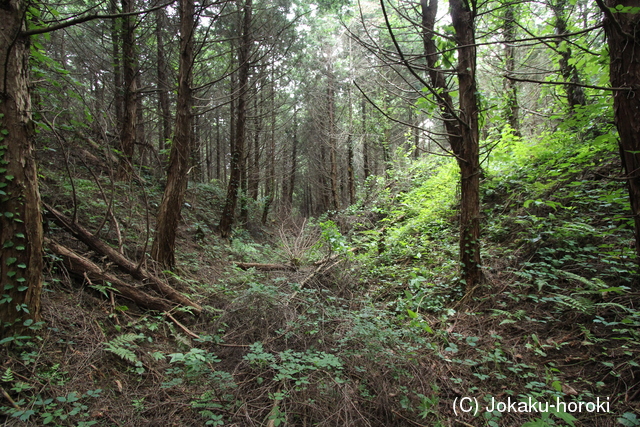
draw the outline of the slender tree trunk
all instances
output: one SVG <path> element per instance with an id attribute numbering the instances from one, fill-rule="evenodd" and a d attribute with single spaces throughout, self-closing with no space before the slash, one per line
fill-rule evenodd
<path id="1" fill-rule="evenodd" d="M 193 120 L 192 107 L 192 68 L 194 60 L 193 48 L 194 44 L 193 40 L 195 23 L 194 18 L 194 0 L 180 0 L 179 4 L 180 24 L 180 51 L 177 108 L 176 115 L 175 134 L 171 149 L 167 179 L 167 183 L 159 210 L 155 237 L 152 248 L 152 258 L 166 268 L 173 269 L 175 265 L 175 241 L 180 215 L 188 180 L 187 176 L 192 145 L 192 124 Z"/>
<path id="2" fill-rule="evenodd" d="M 340 203 L 339 199 L 338 186 L 337 159 L 337 147 L 335 123 L 335 76 L 332 69 L 330 69 L 329 74 L 327 91 L 328 113 L 328 130 L 330 173 L 331 208 L 336 211 L 340 208 Z"/>
<path id="3" fill-rule="evenodd" d="M 561 39 L 565 42 L 558 41 L 556 44 L 560 57 L 559 65 L 561 74 L 566 82 L 575 84 L 565 86 L 567 96 L 567 100 L 570 110 L 573 111 L 576 106 L 582 106 L 586 105 L 586 100 L 583 87 L 578 86 L 581 82 L 578 70 L 575 65 L 571 62 L 572 52 L 564 37 Z M 552 9 L 555 16 L 555 29 L 557 34 L 562 36 L 568 33 L 567 26 L 566 10 L 568 4 L 567 0 L 555 0 L 552 4 Z"/>
<path id="4" fill-rule="evenodd" d="M 242 174 L 242 170 L 244 154 L 246 119 L 247 108 L 246 103 L 250 66 L 251 40 L 252 0 L 245 0 L 244 7 L 241 43 L 238 52 L 239 67 L 238 74 L 238 78 L 239 94 L 237 102 L 237 112 L 235 138 L 235 142 L 233 145 L 230 176 L 226 200 L 219 225 L 219 232 L 223 238 L 228 238 L 231 234 L 232 226 L 235 218 L 235 214 L 238 198 L 238 191 Z"/>
<path id="5" fill-rule="evenodd" d="M 248 171 L 249 157 L 251 145 L 247 143 L 247 148 L 242 159 L 241 175 L 240 182 L 240 207 L 239 222 L 244 226 L 246 226 L 248 222 L 248 202 L 247 198 L 248 188 L 248 175 L 251 173 Z M 250 139 L 247 131 L 246 141 Z"/>
<path id="6" fill-rule="evenodd" d="M 463 275 L 467 289 L 471 289 L 481 281 L 482 277 L 479 240 L 480 234 L 480 182 L 478 102 L 477 95 L 478 91 L 476 81 L 476 58 L 474 13 L 463 0 L 450 0 L 450 11 L 454 28 L 456 32 L 456 42 L 459 47 L 457 72 L 459 85 L 460 111 L 464 118 L 464 123 L 458 124 L 460 139 L 452 138 L 456 142 L 452 147 L 457 156 L 461 172 L 460 253 Z"/>
<path id="7" fill-rule="evenodd" d="M 267 164 L 265 182 L 265 201 L 261 221 L 264 226 L 267 222 L 268 214 L 271 206 L 275 198 L 275 128 L 276 124 L 275 91 L 275 83 L 272 79 L 272 84 L 270 93 L 271 97 L 271 112 L 270 135 L 268 148 L 266 157 L 267 159 Z"/>
<path id="8" fill-rule="evenodd" d="M 150 159 L 152 155 L 146 141 L 146 136 L 144 122 L 143 100 L 142 95 L 138 90 L 135 94 L 136 112 L 136 133 L 135 144 L 139 145 L 140 159 L 140 164 L 147 165 L 147 155 Z M 141 88 L 142 86 L 140 73 L 136 73 L 136 87 Z"/>
<path id="9" fill-rule="evenodd" d="M 505 98 L 504 112 L 505 120 L 510 126 L 516 135 L 520 136 L 519 109 L 517 94 L 517 83 L 509 78 L 514 76 L 515 68 L 515 46 L 514 41 L 516 36 L 515 5 L 509 2 L 505 7 L 503 28 L 504 46 L 504 56 L 506 76 L 504 80 Z"/>
<path id="10" fill-rule="evenodd" d="M 613 9 L 619 5 L 637 8 L 640 4 L 639 0 L 628 1 L 612 0 L 606 0 L 603 5 L 602 1 L 597 2 L 604 11 L 605 18 L 603 22 L 609 45 L 611 86 L 618 88 L 629 88 L 629 90 L 618 90 L 614 92 L 614 104 L 615 120 L 619 135 L 619 145 L 622 163 L 625 170 L 635 228 L 635 246 L 638 264 L 640 261 L 640 97 L 634 94 L 640 82 L 640 41 L 637 30 L 640 26 L 640 13 L 613 13 Z"/>
<path id="11" fill-rule="evenodd" d="M 297 160 L 298 138 L 298 131 L 297 110 L 294 110 L 293 134 L 292 149 L 291 162 L 291 166 L 289 178 L 288 193 L 287 195 L 288 205 L 291 209 L 293 206 L 293 197 L 296 180 L 297 166 Z"/>
<path id="12" fill-rule="evenodd" d="M 366 111 L 367 101 L 364 95 L 361 102 L 362 124 L 362 133 L 363 155 L 363 177 L 365 182 L 370 175 L 369 154 L 369 147 L 367 135 L 367 115 Z"/>
<path id="13" fill-rule="evenodd" d="M 123 106 L 124 102 L 123 97 L 123 90 L 122 73 L 120 49 L 121 19 L 111 19 L 111 29 L 113 64 L 114 99 L 115 121 L 115 128 L 117 129 L 118 141 L 119 139 L 119 134 L 122 128 L 123 116 Z M 117 0 L 110 0 L 110 13 L 114 14 L 118 13 Z"/>
<path id="14" fill-rule="evenodd" d="M 135 37 L 135 22 L 136 18 L 133 16 L 127 16 L 123 18 L 123 29 L 122 33 L 123 53 L 122 57 L 124 80 L 124 93 L 123 97 L 124 103 L 124 107 L 122 127 L 120 134 L 120 146 L 121 156 L 117 179 L 126 180 L 131 177 L 134 151 L 136 138 L 137 102 L 136 68 Z M 122 13 L 129 13 L 133 12 L 135 8 L 134 4 L 135 0 L 122 0 Z"/>
<path id="15" fill-rule="evenodd" d="M 419 114 L 415 114 L 413 108 L 411 108 L 410 113 L 414 127 L 411 128 L 410 132 L 413 138 L 412 151 L 412 155 L 414 160 L 418 160 L 420 156 L 420 132 L 419 128 L 420 124 L 420 118 Z"/>
<path id="16" fill-rule="evenodd" d="M 348 182 L 349 204 L 352 205 L 355 203 L 355 178 L 354 165 L 353 132 L 353 119 L 352 102 L 351 89 L 348 90 L 348 121 L 349 119 L 348 128 L 347 147 L 348 151 L 347 160 L 347 178 Z"/>
<path id="17" fill-rule="evenodd" d="M 262 131 L 263 98 L 262 91 L 259 86 L 255 89 L 258 91 L 254 99 L 255 123 L 255 131 L 253 141 L 252 156 L 250 160 L 251 164 L 248 187 L 249 195 L 253 200 L 257 200 L 259 194 L 260 172 L 260 138 Z"/>
<path id="18" fill-rule="evenodd" d="M 0 177 L 0 234 L 2 248 L 0 254 L 0 337 L 6 337 L 21 330 L 26 320 L 39 320 L 42 285 L 43 253 L 43 236 L 40 200 L 38 188 L 34 149 L 31 139 L 30 131 L 33 127 L 31 120 L 31 101 L 29 91 L 29 40 L 18 35 L 25 29 L 24 19 L 27 2 L 22 0 L 7 0 L 0 9 L 0 56 L 4 65 L 0 68 L 0 162 L 2 166 Z"/>
<path id="19" fill-rule="evenodd" d="M 433 37 L 435 20 L 437 13 L 437 0 L 421 0 L 423 24 L 423 39 L 430 78 L 434 89 L 439 92 L 437 99 L 448 135 L 448 138 L 461 172 L 460 244 L 459 245 L 462 280 L 470 291 L 482 280 L 479 237 L 480 233 L 480 203 L 479 184 L 480 180 L 479 143 L 477 86 L 475 77 L 476 69 L 475 24 L 475 14 L 463 0 L 450 0 L 450 13 L 455 33 L 455 40 L 457 45 L 458 61 L 456 69 L 459 93 L 459 111 L 455 110 L 444 73 L 437 64 L 438 57 L 437 48 Z"/>
<path id="20" fill-rule="evenodd" d="M 222 164 L 222 143 L 220 129 L 220 114 L 219 110 L 216 110 L 216 176 L 215 174 L 216 179 L 220 181 L 222 178 L 222 170 L 221 172 Z"/>
<path id="21" fill-rule="evenodd" d="M 205 160 L 206 164 L 206 181 L 211 183 L 212 177 L 212 154 L 211 133 L 211 129 L 210 120 L 206 120 L 206 127 L 204 139 Z"/>
<path id="22" fill-rule="evenodd" d="M 159 110 L 161 115 L 161 130 L 159 134 L 158 149 L 160 153 L 160 158 L 163 163 L 166 161 L 166 156 L 164 153 L 166 143 L 171 137 L 170 115 L 169 108 L 169 101 L 168 92 L 169 88 L 167 78 L 167 68 L 163 34 L 163 30 L 165 23 L 165 13 L 163 9 L 156 10 L 156 26 L 155 30 L 157 49 L 157 79 L 158 101 Z"/>

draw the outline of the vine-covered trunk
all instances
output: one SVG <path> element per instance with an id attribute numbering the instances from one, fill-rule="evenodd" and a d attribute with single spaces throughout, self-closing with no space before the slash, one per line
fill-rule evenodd
<path id="1" fill-rule="evenodd" d="M 155 238 L 152 247 L 152 258 L 166 268 L 175 268 L 175 237 L 188 180 L 187 176 L 192 145 L 192 125 L 193 121 L 192 108 L 192 92 L 191 83 L 192 79 L 194 20 L 194 0 L 180 0 L 179 6 L 180 16 L 180 32 L 181 42 L 178 83 L 178 91 L 175 132 L 170 155 L 167 182 L 158 214 Z"/>
<path id="2" fill-rule="evenodd" d="M 450 10 L 452 21 L 456 34 L 455 38 L 458 46 L 458 57 L 457 72 L 459 88 L 459 108 L 462 121 L 458 124 L 460 139 L 451 138 L 457 142 L 451 146 L 458 157 L 461 175 L 460 249 L 460 257 L 462 272 L 462 277 L 468 289 L 472 288 L 480 282 L 482 278 L 479 237 L 480 233 L 480 196 L 479 127 L 478 119 L 479 113 L 477 94 L 476 74 L 476 54 L 474 24 L 475 12 L 469 8 L 467 3 L 462 0 L 450 0 Z"/>
<path id="3" fill-rule="evenodd" d="M 567 42 L 566 37 L 562 37 L 556 40 L 557 49 L 560 56 L 560 71 L 565 81 L 570 84 L 565 87 L 567 95 L 567 101 L 571 112 L 573 112 L 576 106 L 584 106 L 586 103 L 584 89 L 580 84 L 582 83 L 575 62 L 572 62 L 572 52 Z M 555 0 L 551 6 L 555 16 L 555 29 L 557 34 L 561 36 L 568 34 L 566 11 L 568 0 Z"/>
<path id="4" fill-rule="evenodd" d="M 20 330 L 28 320 L 39 320 L 43 261 L 43 234 L 34 150 L 30 137 L 31 119 L 31 101 L 28 89 L 29 79 L 29 39 L 18 35 L 24 28 L 26 2 L 19 0 L 4 1 L 0 11 L 0 56 L 4 65 L 0 68 L 0 242 L 2 249 L 0 253 L 0 339 Z"/>
<path id="5" fill-rule="evenodd" d="M 620 13 L 612 13 L 616 6 L 640 7 L 640 1 L 636 0 L 631 1 L 607 0 L 603 6 L 609 7 L 605 11 L 604 27 L 607 35 L 610 58 L 610 78 L 612 87 L 630 90 L 615 90 L 614 95 L 614 105 L 615 121 L 619 135 L 619 146 L 622 163 L 626 176 L 635 228 L 635 246 L 638 260 L 640 264 L 640 96 L 636 93 L 640 80 L 640 40 L 636 29 L 640 26 L 640 13 L 624 11 Z"/>
<path id="6" fill-rule="evenodd" d="M 516 22 L 515 11 L 516 5 L 509 3 L 505 6 L 503 27 L 504 47 L 504 61 L 506 76 L 504 80 L 505 97 L 504 110 L 504 116 L 505 120 L 510 126 L 516 135 L 520 136 L 519 110 L 517 88 L 516 82 L 509 77 L 513 77 L 516 70 L 516 58 L 515 41 L 517 24 Z"/>
<path id="7" fill-rule="evenodd" d="M 434 92 L 437 92 L 437 100 L 442 114 L 450 145 L 459 165 L 461 176 L 460 236 L 459 244 L 462 279 L 469 291 L 482 281 L 482 277 L 479 236 L 480 236 L 480 181 L 478 105 L 476 75 L 476 55 L 474 23 L 475 13 L 464 0 L 450 0 L 450 13 L 455 33 L 458 57 L 456 72 L 458 80 L 459 106 L 455 108 L 447 86 L 445 74 L 438 66 L 438 53 L 434 38 L 434 26 L 437 13 L 437 0 L 421 0 L 422 10 L 423 36 L 425 55 Z"/>

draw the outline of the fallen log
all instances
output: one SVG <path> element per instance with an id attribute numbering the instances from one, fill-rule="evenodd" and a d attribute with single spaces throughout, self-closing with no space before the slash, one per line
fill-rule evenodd
<path id="1" fill-rule="evenodd" d="M 269 264 L 253 263 L 237 262 L 232 263 L 241 269 L 246 270 L 253 268 L 259 271 L 296 271 L 297 269 L 295 266 L 283 264 Z"/>
<path id="2" fill-rule="evenodd" d="M 61 257 L 66 268 L 73 274 L 80 277 L 85 277 L 91 282 L 113 287 L 121 296 L 130 300 L 142 308 L 165 312 L 169 312 L 173 308 L 168 301 L 149 295 L 142 291 L 126 283 L 117 277 L 104 271 L 97 265 L 88 259 L 61 245 L 49 239 L 45 239 L 45 242 L 50 251 Z"/>
<path id="3" fill-rule="evenodd" d="M 43 205 L 50 215 L 46 215 L 60 226 L 66 230 L 93 250 L 99 254 L 105 256 L 122 270 L 136 279 L 143 281 L 165 298 L 181 305 L 192 307 L 196 313 L 202 312 L 202 307 L 178 292 L 159 278 L 125 257 L 79 224 L 75 223 L 69 218 L 54 208 L 43 202 Z"/>

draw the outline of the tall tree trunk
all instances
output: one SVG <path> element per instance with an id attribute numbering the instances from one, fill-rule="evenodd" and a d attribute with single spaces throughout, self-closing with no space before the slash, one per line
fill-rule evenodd
<path id="1" fill-rule="evenodd" d="M 228 187 L 226 199 L 219 225 L 219 229 L 220 235 L 224 238 L 228 238 L 231 233 L 233 223 L 235 218 L 235 214 L 238 198 L 238 191 L 242 174 L 242 170 L 244 155 L 245 136 L 246 126 L 246 98 L 248 89 L 248 85 L 250 66 L 251 41 L 252 0 L 245 0 L 244 7 L 241 43 L 238 50 L 238 58 L 239 62 L 238 79 L 239 93 L 237 103 L 237 112 L 235 136 L 235 141 L 232 152 L 230 177 Z"/>
<path id="2" fill-rule="evenodd" d="M 461 172 L 460 250 L 460 256 L 462 267 L 462 276 L 468 290 L 474 288 L 482 279 L 479 237 L 480 237 L 480 174 L 479 149 L 479 111 L 477 95 L 478 91 L 476 81 L 475 11 L 469 9 L 468 4 L 463 0 L 450 0 L 450 10 L 453 26 L 456 32 L 455 40 L 458 46 L 458 59 L 457 72 L 459 87 L 459 106 L 464 122 L 458 124 L 459 138 L 452 138 L 452 147 L 458 158 L 458 162 Z"/>
<path id="3" fill-rule="evenodd" d="M 413 138 L 412 151 L 412 155 L 414 160 L 418 160 L 420 156 L 420 129 L 419 131 L 420 123 L 420 119 L 419 114 L 415 114 L 413 106 L 410 111 L 410 115 L 412 116 L 412 124 L 415 125 L 411 128 L 410 132 Z"/>
<path id="4" fill-rule="evenodd" d="M 166 143 L 171 137 L 171 131 L 169 105 L 167 70 L 163 31 L 165 23 L 165 12 L 163 8 L 156 11 L 156 26 L 155 30 L 157 49 L 157 78 L 158 104 L 161 117 L 161 129 L 159 133 L 158 149 L 160 153 L 160 158 L 164 165 L 166 158 L 164 152 Z"/>
<path id="5" fill-rule="evenodd" d="M 348 119 L 349 121 L 348 126 L 347 149 L 348 147 L 347 164 L 348 194 L 349 194 L 349 204 L 352 205 L 355 203 L 355 184 L 354 161 L 353 136 L 353 118 L 352 103 L 351 88 L 349 88 L 348 95 Z"/>
<path id="6" fill-rule="evenodd" d="M 119 134 L 122 128 L 123 114 L 123 106 L 124 102 L 123 97 L 123 90 L 122 73 L 120 49 L 121 19 L 111 19 L 111 26 L 112 50 L 114 95 L 115 125 L 119 141 Z M 118 8 L 117 4 L 118 0 L 110 0 L 110 14 L 118 14 Z"/>
<path id="7" fill-rule="evenodd" d="M 133 16 L 125 16 L 123 20 L 122 42 L 123 50 L 122 60 L 124 79 L 123 95 L 124 105 L 122 128 L 120 134 L 120 146 L 121 156 L 118 174 L 118 179 L 123 180 L 129 179 L 132 173 L 132 166 L 136 137 L 137 104 L 136 101 L 137 96 L 136 73 L 135 36 L 135 22 L 136 18 Z M 134 4 L 135 0 L 122 0 L 122 13 L 131 13 L 135 10 Z"/>
<path id="8" fill-rule="evenodd" d="M 504 80 L 505 97 L 504 110 L 504 116 L 505 120 L 513 130 L 516 135 L 520 136 L 519 110 L 517 95 L 517 83 L 508 77 L 514 77 L 515 67 L 515 46 L 514 41 L 516 36 L 515 5 L 509 2 L 505 7 L 503 28 L 504 48 L 504 57 L 506 76 Z"/>
<path id="9" fill-rule="evenodd" d="M 222 178 L 222 155 L 223 155 L 221 134 L 220 129 L 220 112 L 218 108 L 216 111 L 216 176 L 215 174 L 216 179 L 220 181 Z"/>
<path id="10" fill-rule="evenodd" d="M 297 112 L 297 108 L 294 112 L 293 133 L 292 149 L 291 162 L 291 166 L 289 178 L 288 193 L 286 197 L 288 201 L 288 205 L 291 209 L 293 206 L 293 195 L 296 181 L 297 163 L 298 136 L 298 129 Z"/>
<path id="11" fill-rule="evenodd" d="M 579 73 L 576 67 L 570 60 L 572 56 L 572 52 L 565 38 L 563 36 L 560 41 L 556 42 L 556 47 L 560 55 L 560 71 L 565 81 L 572 84 L 565 86 L 568 104 L 571 111 L 575 110 L 575 106 L 582 106 L 586 105 L 586 100 L 583 87 L 578 86 L 581 82 Z M 556 34 L 562 36 L 568 33 L 567 26 L 566 10 L 568 4 L 567 0 L 554 0 L 551 5 L 555 18 L 555 28 Z"/>
<path id="12" fill-rule="evenodd" d="M 24 19 L 27 2 L 22 0 L 7 0 L 0 9 L 0 56 L 4 64 L 0 68 L 0 162 L 1 168 L 0 183 L 0 236 L 2 248 L 0 255 L 0 337 L 6 337 L 22 328 L 26 320 L 39 320 L 42 285 L 43 253 L 43 235 L 34 148 L 30 138 L 31 122 L 31 101 L 28 88 L 29 80 L 29 40 L 18 34 L 25 29 Z"/>
<path id="13" fill-rule="evenodd" d="M 249 196 L 254 200 L 258 200 L 260 176 L 260 138 L 262 131 L 263 98 L 262 90 L 258 87 L 256 88 L 257 92 L 254 99 L 255 129 L 253 143 L 252 155 L 250 159 L 251 166 L 249 174 L 249 181 L 248 186 Z"/>
<path id="14" fill-rule="evenodd" d="M 603 9 L 605 17 L 603 22 L 609 45 L 611 86 L 618 88 L 629 88 L 629 90 L 618 90 L 614 92 L 614 104 L 615 120 L 619 135 L 619 145 L 622 163 L 625 170 L 635 228 L 635 245 L 638 263 L 640 263 L 640 98 L 634 92 L 640 83 L 640 41 L 637 30 L 640 26 L 640 13 L 632 13 L 628 12 L 614 13 L 613 10 L 619 5 L 637 8 L 640 4 L 639 0 L 628 1 L 614 0 L 607 0 L 603 3 L 599 0 L 598 4 Z"/>
<path id="15" fill-rule="evenodd" d="M 173 269 L 175 265 L 175 245 L 176 231 L 179 223 L 180 215 L 188 180 L 187 176 L 192 145 L 192 124 L 193 120 L 192 109 L 192 68 L 194 59 L 193 48 L 194 44 L 193 40 L 195 23 L 194 18 L 194 0 L 180 0 L 179 6 L 180 22 L 180 51 L 177 108 L 176 115 L 175 134 L 171 148 L 167 178 L 167 183 L 159 210 L 155 237 L 152 248 L 152 258 L 166 268 Z"/>
<path id="16" fill-rule="evenodd" d="M 331 68 L 329 72 L 327 92 L 328 114 L 328 132 L 329 150 L 330 174 L 331 208 L 336 212 L 340 207 L 338 188 L 337 157 L 337 145 L 335 123 L 335 76 Z"/>
<path id="17" fill-rule="evenodd" d="M 212 154 L 211 133 L 211 129 L 210 120 L 206 120 L 206 129 L 204 139 L 205 160 L 206 166 L 206 182 L 211 182 L 212 178 Z"/>
<path id="18" fill-rule="evenodd" d="M 265 201 L 261 221 L 264 226 L 267 221 L 270 208 L 275 198 L 275 136 L 276 118 L 275 95 L 275 83 L 272 79 L 270 92 L 271 100 L 271 112 L 270 135 L 267 153 L 266 155 L 267 163 L 265 181 Z"/>
<path id="19" fill-rule="evenodd" d="M 144 122 L 143 100 L 141 92 L 137 90 L 135 94 L 136 112 L 136 135 L 135 144 L 139 146 L 140 158 L 140 164 L 144 165 L 148 165 L 147 160 L 147 156 L 151 159 L 152 153 L 150 147 L 147 143 Z M 140 73 L 136 73 L 136 87 L 141 88 L 142 86 Z"/>
<path id="20" fill-rule="evenodd" d="M 475 11 L 469 9 L 468 4 L 461 0 L 450 0 L 450 13 L 455 33 L 458 57 L 456 71 L 458 79 L 459 111 L 455 110 L 444 73 L 437 64 L 438 53 L 434 38 L 434 26 L 437 13 L 437 0 L 421 0 L 424 48 L 432 87 L 437 94 L 437 101 L 441 111 L 450 144 L 455 155 L 461 174 L 460 242 L 459 246 L 462 280 L 470 291 L 482 280 L 479 237 L 480 233 L 480 197 L 479 190 L 480 172 L 477 86 L 476 82 Z"/>
<path id="21" fill-rule="evenodd" d="M 362 126 L 362 133 L 363 155 L 363 177 L 365 182 L 370 175 L 369 154 L 369 145 L 367 135 L 367 117 L 366 110 L 367 100 L 363 95 L 361 102 Z"/>

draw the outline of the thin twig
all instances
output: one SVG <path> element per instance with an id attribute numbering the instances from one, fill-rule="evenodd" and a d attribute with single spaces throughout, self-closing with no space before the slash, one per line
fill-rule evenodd
<path id="1" fill-rule="evenodd" d="M 21 410 L 21 408 L 1 386 L 0 385 L 0 390 L 2 394 L 12 405 L 15 409 Z"/>
<path id="2" fill-rule="evenodd" d="M 172 321 L 179 327 L 189 336 L 196 339 L 200 339 L 200 336 L 191 331 L 172 316 L 168 311 L 163 314 L 167 317 Z"/>

